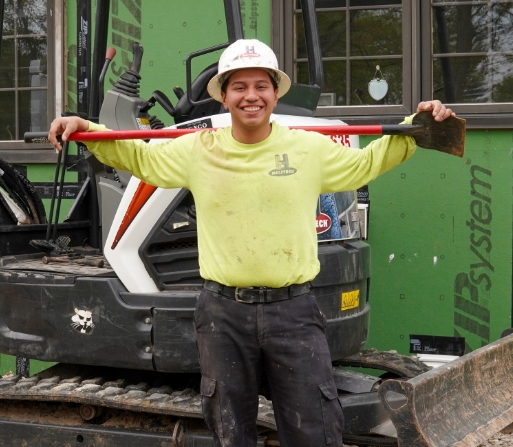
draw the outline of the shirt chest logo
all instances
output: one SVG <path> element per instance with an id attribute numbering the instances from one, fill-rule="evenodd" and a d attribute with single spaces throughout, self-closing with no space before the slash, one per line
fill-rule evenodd
<path id="1" fill-rule="evenodd" d="M 270 176 L 287 176 L 295 174 L 297 171 L 297 169 L 289 165 L 288 154 L 283 154 L 281 159 L 279 155 L 275 155 L 276 168 L 268 172 Z"/>

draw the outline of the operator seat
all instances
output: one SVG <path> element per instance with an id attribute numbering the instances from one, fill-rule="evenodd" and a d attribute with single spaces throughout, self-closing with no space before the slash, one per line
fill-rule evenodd
<path id="1" fill-rule="evenodd" d="M 187 94 L 184 94 L 179 100 L 175 108 L 174 120 L 176 124 L 191 120 L 222 113 L 224 110 L 223 106 L 218 102 L 211 98 L 207 91 L 208 82 L 218 73 L 218 63 L 216 62 L 203 70 L 192 83 L 191 88 L 191 97 L 193 101 L 199 101 L 207 99 L 211 100 L 199 105 L 191 105 L 187 100 Z"/>

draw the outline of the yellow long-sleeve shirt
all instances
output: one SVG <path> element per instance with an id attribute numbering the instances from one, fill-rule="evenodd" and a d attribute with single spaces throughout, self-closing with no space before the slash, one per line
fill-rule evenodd
<path id="1" fill-rule="evenodd" d="M 185 187 L 193 192 L 198 220 L 198 238 L 200 273 L 203 278 L 213 280 L 226 285 L 243 287 L 256 286 L 280 287 L 312 280 L 319 271 L 315 222 L 315 209 L 320 193 L 355 190 L 410 157 L 415 151 L 415 142 L 411 137 L 397 136 L 385 136 L 361 149 L 344 147 L 317 133 L 289 129 L 273 123 L 270 136 L 259 144 L 243 144 L 233 139 L 230 127 L 211 132 L 201 131 L 163 143 L 147 144 L 142 141 L 87 142 L 87 146 L 101 162 L 119 169 L 124 169 L 149 184 L 165 188 Z M 90 123 L 90 130 L 100 130 L 105 128 Z"/>

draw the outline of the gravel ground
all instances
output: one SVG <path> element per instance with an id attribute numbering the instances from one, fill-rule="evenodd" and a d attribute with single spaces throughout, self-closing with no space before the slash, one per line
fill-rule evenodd
<path id="1" fill-rule="evenodd" d="M 499 434 L 491 438 L 486 442 L 482 444 L 483 447 L 494 446 L 500 446 L 509 447 L 513 446 L 513 434 Z"/>
<path id="2" fill-rule="evenodd" d="M 483 447 L 498 446 L 513 447 L 513 423 L 501 432 L 495 435 L 486 442 L 482 444 Z"/>
<path id="3" fill-rule="evenodd" d="M 493 436 L 487 441 L 478 447 L 495 447 L 499 446 L 506 447 L 513 447 L 513 424 L 504 429 L 502 432 L 500 432 Z M 355 447 L 357 446 L 347 445 L 343 444 L 347 447 Z"/>

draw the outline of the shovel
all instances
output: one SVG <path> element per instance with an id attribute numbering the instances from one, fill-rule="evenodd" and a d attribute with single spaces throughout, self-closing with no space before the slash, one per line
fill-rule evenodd
<path id="1" fill-rule="evenodd" d="M 441 122 L 436 122 L 430 111 L 416 114 L 411 125 L 344 125 L 322 126 L 288 126 L 292 129 L 299 129 L 318 132 L 325 135 L 401 135 L 414 137 L 417 145 L 424 148 L 436 150 L 463 158 L 465 137 L 465 119 L 450 117 Z M 190 128 L 186 129 L 131 130 L 85 132 L 75 132 L 69 136 L 68 141 L 82 141 L 127 140 L 140 139 L 174 138 L 201 130 L 216 130 L 208 128 L 204 129 Z M 48 143 L 47 133 L 37 132 L 26 132 L 24 137 L 26 143 Z"/>

